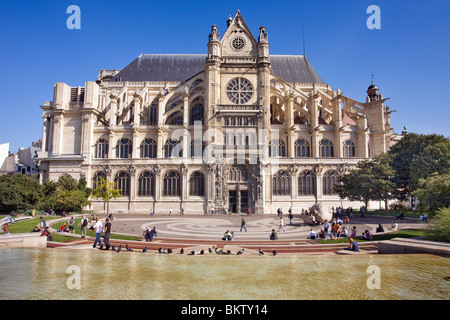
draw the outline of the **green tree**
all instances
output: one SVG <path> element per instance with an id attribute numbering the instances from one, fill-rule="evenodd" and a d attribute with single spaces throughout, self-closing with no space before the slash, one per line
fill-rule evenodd
<path id="1" fill-rule="evenodd" d="M 395 188 L 395 184 L 393 181 L 394 172 L 391 167 L 390 162 L 390 158 L 385 154 L 376 157 L 372 160 L 363 160 L 357 163 L 356 169 L 352 170 L 348 173 L 343 175 L 338 179 L 338 183 L 335 189 L 338 194 L 342 199 L 346 198 L 353 201 L 359 201 L 363 202 L 367 208 L 369 200 L 379 201 L 377 200 L 384 201 L 386 210 L 388 210 L 388 200 L 393 198 L 393 192 Z"/>
<path id="2" fill-rule="evenodd" d="M 439 174 L 449 173 L 450 167 L 450 140 L 441 135 L 434 134 L 426 135 L 422 135 L 411 133 L 403 138 L 390 149 L 388 153 L 392 160 L 392 167 L 395 172 L 394 182 L 396 183 L 396 197 L 401 200 L 405 200 L 410 196 L 412 191 L 416 189 L 421 178 L 425 178 L 435 172 Z"/>
<path id="3" fill-rule="evenodd" d="M 42 187 L 38 182 L 38 181 L 24 174 L 15 174 L 13 175 L 6 175 L 0 176 L 0 209 L 4 211 L 27 210 L 34 208 L 37 206 L 42 195 Z"/>
<path id="4" fill-rule="evenodd" d="M 440 175 L 436 172 L 427 178 L 426 179 L 422 178 L 418 180 L 418 189 L 412 192 L 412 196 L 413 195 L 419 198 L 420 202 L 420 208 L 423 210 L 428 210 L 433 213 L 442 208 L 450 207 L 450 174 L 444 174 Z"/>
<path id="5" fill-rule="evenodd" d="M 433 218 L 431 218 L 428 226 L 426 230 L 427 237 L 431 239 L 431 240 L 440 241 L 450 242 L 450 208 L 441 208 Z"/>
<path id="6" fill-rule="evenodd" d="M 66 190 L 62 189 L 57 191 L 55 195 L 52 197 L 53 205 L 53 209 L 57 211 L 78 212 L 82 211 L 83 207 L 88 205 L 91 203 L 86 196 L 85 192 L 81 190 L 76 189 L 72 190 Z"/>
<path id="7" fill-rule="evenodd" d="M 338 179 L 337 184 L 335 190 L 340 197 L 342 199 L 346 198 L 352 201 L 359 201 L 363 202 L 367 208 L 368 201 L 372 199 L 373 193 L 373 175 L 371 169 L 371 165 L 369 160 L 363 160 L 357 163 L 357 169 L 350 170 L 347 174 L 341 175 Z"/>
<path id="8" fill-rule="evenodd" d="M 394 183 L 394 179 L 395 173 L 391 165 L 391 158 L 386 154 L 381 154 L 373 159 L 369 164 L 371 168 L 373 186 L 372 187 L 372 193 L 371 200 L 377 200 L 384 201 L 385 205 L 385 210 L 388 211 L 388 200 L 395 198 L 394 194 L 395 192 L 396 184 Z"/>
<path id="9" fill-rule="evenodd" d="M 92 196 L 98 199 L 102 199 L 107 209 L 107 215 L 109 215 L 109 204 L 110 200 L 115 199 L 121 196 L 121 194 L 120 190 L 115 188 L 116 187 L 114 183 L 109 181 L 108 181 L 102 177 L 101 177 L 99 182 L 97 186 L 93 191 L 92 189 Z"/>
<path id="10" fill-rule="evenodd" d="M 89 205 L 90 203 L 89 199 L 90 191 L 87 191 L 86 185 L 84 182 L 83 177 L 78 181 L 71 177 L 61 175 L 57 182 L 49 181 L 44 184 L 43 189 L 44 196 L 41 202 L 41 208 L 45 209 L 49 207 L 56 211 L 65 211 L 69 212 L 72 211 L 77 212 L 81 211 L 83 207 Z"/>

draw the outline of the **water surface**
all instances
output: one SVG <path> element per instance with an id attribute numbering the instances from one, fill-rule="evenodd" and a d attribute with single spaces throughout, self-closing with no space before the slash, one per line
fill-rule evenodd
<path id="1" fill-rule="evenodd" d="M 136 252 L 128 253 L 102 252 L 98 250 L 86 250 L 1 248 L 0 253 L 0 299 L 119 299 L 222 300 L 264 300 L 337 299 L 341 300 L 356 299 L 439 299 L 446 300 L 450 298 L 450 274 L 450 259 L 444 257 L 424 254 L 417 255 L 287 256 L 221 256 L 217 255 L 191 256 L 176 254 L 167 255 L 145 254 Z M 370 289 L 367 284 L 372 273 L 368 273 L 369 266 L 379 267 L 380 289 Z M 78 275 L 79 282 L 74 278 Z"/>

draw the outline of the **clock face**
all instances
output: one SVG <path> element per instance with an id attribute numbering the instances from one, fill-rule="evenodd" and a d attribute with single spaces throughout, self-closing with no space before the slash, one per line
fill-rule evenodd
<path id="1" fill-rule="evenodd" d="M 247 79 L 243 78 L 233 78 L 228 84 L 226 90 L 227 96 L 229 100 L 233 103 L 238 105 L 247 103 L 253 95 L 253 88 L 251 84 Z"/>
<path id="2" fill-rule="evenodd" d="M 244 38 L 238 36 L 238 37 L 233 38 L 231 41 L 231 45 L 232 49 L 236 51 L 240 51 L 244 48 L 246 43 Z"/>

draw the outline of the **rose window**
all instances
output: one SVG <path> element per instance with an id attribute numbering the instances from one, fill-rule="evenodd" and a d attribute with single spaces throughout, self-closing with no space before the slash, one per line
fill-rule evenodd
<path id="1" fill-rule="evenodd" d="M 242 50 L 245 46 L 245 40 L 241 37 L 237 37 L 232 40 L 231 45 L 234 50 L 238 51 Z"/>
<path id="2" fill-rule="evenodd" d="M 230 81 L 227 86 L 226 90 L 227 96 L 230 101 L 235 104 L 244 104 L 248 102 L 251 98 L 253 94 L 253 88 L 251 84 L 247 79 L 241 78 L 235 78 Z"/>

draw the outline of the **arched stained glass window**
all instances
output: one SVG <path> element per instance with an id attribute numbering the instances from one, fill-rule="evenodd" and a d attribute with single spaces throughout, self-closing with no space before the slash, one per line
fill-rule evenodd
<path id="1" fill-rule="evenodd" d="M 344 157 L 346 158 L 350 158 L 355 157 L 355 148 L 354 144 L 351 140 L 347 140 L 343 142 L 344 153 Z"/>
<path id="2" fill-rule="evenodd" d="M 299 174 L 298 181 L 298 195 L 301 196 L 310 196 L 315 195 L 316 191 L 316 178 L 314 172 L 311 170 L 304 170 Z"/>
<path id="3" fill-rule="evenodd" d="M 294 146 L 295 150 L 295 155 L 297 158 L 301 158 L 310 157 L 310 146 L 308 142 L 304 139 L 297 139 Z"/>
<path id="4" fill-rule="evenodd" d="M 181 196 L 181 180 L 180 173 L 176 171 L 172 170 L 165 173 L 163 181 L 163 195 L 166 196 Z"/>
<path id="5" fill-rule="evenodd" d="M 333 145 L 331 141 L 327 139 L 324 139 L 319 142 L 320 157 L 324 158 L 333 157 L 334 157 L 334 152 Z"/>
<path id="6" fill-rule="evenodd" d="M 193 173 L 192 173 L 190 177 L 189 184 L 189 194 L 192 196 L 204 196 L 205 194 L 205 178 L 204 176 L 201 172 L 197 171 Z"/>
<path id="7" fill-rule="evenodd" d="M 140 158 L 156 158 L 157 156 L 157 144 L 155 140 L 151 139 L 146 139 L 141 143 L 140 150 Z"/>
<path id="8" fill-rule="evenodd" d="M 333 170 L 328 170 L 323 176 L 323 195 L 334 195 L 336 194 L 335 187 L 337 183 L 337 180 L 339 175 L 337 171 Z"/>
<path id="9" fill-rule="evenodd" d="M 153 173 L 149 171 L 144 171 L 139 175 L 138 184 L 138 196 L 155 196 L 155 178 Z"/>
<path id="10" fill-rule="evenodd" d="M 279 170 L 276 175 L 273 176 L 273 182 L 272 189 L 273 195 L 290 195 L 291 179 L 290 174 L 285 170 Z"/>
<path id="11" fill-rule="evenodd" d="M 121 196 L 130 196 L 130 176 L 127 172 L 123 171 L 121 171 L 116 174 L 114 181 L 116 185 L 116 188 L 120 190 L 121 194 Z"/>
<path id="12" fill-rule="evenodd" d="M 119 139 L 116 146 L 116 158 L 131 158 L 132 156 L 132 142 L 129 140 L 125 138 Z"/>
<path id="13" fill-rule="evenodd" d="M 94 158 L 99 159 L 109 158 L 108 157 L 108 149 L 109 147 L 108 140 L 104 139 L 100 139 L 96 141 L 94 153 Z"/>

